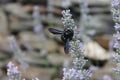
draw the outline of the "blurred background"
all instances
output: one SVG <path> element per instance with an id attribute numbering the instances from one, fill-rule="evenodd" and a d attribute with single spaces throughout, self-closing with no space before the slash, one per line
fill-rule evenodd
<path id="1" fill-rule="evenodd" d="M 72 16 L 72 17 L 75 21 L 76 25 L 80 28 L 80 33 L 81 31 L 82 38 L 81 38 L 84 43 L 85 51 L 85 59 L 89 59 L 88 64 L 86 64 L 85 68 L 89 68 L 94 71 L 93 72 L 93 76 L 91 80 L 107 80 L 113 78 L 113 80 L 117 80 L 115 79 L 114 78 L 115 74 L 112 70 L 113 67 L 115 67 L 115 63 L 110 60 L 111 53 L 113 52 L 112 46 L 112 40 L 113 40 L 112 36 L 114 32 L 114 27 L 113 29 L 114 22 L 112 21 L 111 6 L 111 0 L 0 0 L 0 80 L 8 80 L 7 76 L 6 75 L 6 66 L 9 61 L 13 61 L 18 67 L 19 65 L 19 58 L 23 59 L 29 66 L 29 68 L 25 69 L 26 70 L 20 69 L 20 70 L 22 74 L 22 77 L 26 78 L 26 80 L 30 80 L 35 77 L 37 77 L 41 80 L 61 80 L 62 76 L 62 68 L 65 67 L 71 67 L 72 65 L 72 59 L 69 53 L 67 56 L 64 52 L 64 45 L 60 38 L 60 36 L 51 34 L 48 30 L 49 26 L 58 29 L 63 30 L 63 26 L 61 18 L 62 18 L 62 13 L 61 15 L 62 10 L 66 9 L 70 9 Z"/>

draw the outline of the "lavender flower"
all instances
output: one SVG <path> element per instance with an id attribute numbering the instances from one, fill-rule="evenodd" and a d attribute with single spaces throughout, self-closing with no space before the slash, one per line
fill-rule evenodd
<path id="1" fill-rule="evenodd" d="M 34 6 L 33 9 L 33 21 L 34 27 L 34 31 L 38 36 L 41 40 L 45 40 L 45 35 L 42 33 L 44 33 L 43 30 L 43 26 L 41 22 L 41 15 L 39 11 L 39 6 Z"/>
<path id="2" fill-rule="evenodd" d="M 70 14 L 70 10 L 65 10 L 67 11 L 63 10 L 62 13 L 63 16 L 62 21 L 65 29 L 67 26 L 67 28 L 74 29 L 75 28 L 75 24 L 73 19 L 72 18 L 72 14 Z"/>
<path id="3" fill-rule="evenodd" d="M 84 60 L 84 57 L 79 57 L 81 58 L 75 58 L 73 61 L 74 66 L 79 69 L 82 69 L 85 65 L 87 61 L 88 60 Z"/>
<path id="4" fill-rule="evenodd" d="M 120 30 L 120 24 L 116 23 L 114 27 L 116 31 Z"/>
<path id="5" fill-rule="evenodd" d="M 42 27 L 44 27 L 40 24 L 36 25 L 34 28 L 34 32 L 39 33 L 41 30 L 42 32 Z"/>
<path id="6" fill-rule="evenodd" d="M 11 61 L 7 64 L 8 69 L 9 68 L 12 68 L 14 65 Z"/>
<path id="7" fill-rule="evenodd" d="M 10 80 L 27 80 L 25 78 L 21 79 L 21 72 L 19 71 L 17 66 L 16 66 L 10 61 L 7 65 L 7 69 L 8 67 L 7 71 L 7 75 L 9 79 Z M 40 80 L 36 77 L 31 80 Z"/>
<path id="8" fill-rule="evenodd" d="M 111 6 L 112 4 L 112 7 L 118 6 L 120 3 L 120 1 L 118 0 L 113 0 Z"/>
<path id="9" fill-rule="evenodd" d="M 39 14 L 39 6 L 34 6 L 33 9 L 34 10 L 32 16 L 35 18 L 40 18 L 41 16 Z"/>
<path id="10" fill-rule="evenodd" d="M 16 41 L 14 37 L 12 36 L 13 37 L 8 37 L 9 43 L 10 43 L 10 47 L 14 54 L 14 58 L 20 63 L 21 68 L 25 69 L 28 68 L 29 65 L 24 61 L 24 57 L 25 55 L 21 50 Z"/>
<path id="11" fill-rule="evenodd" d="M 64 73 L 63 72 L 64 76 L 62 80 L 89 80 L 90 77 L 92 77 L 91 71 L 90 73 L 88 70 L 78 70 L 74 68 L 70 69 L 63 68 L 65 69 L 63 69 Z"/>
<path id="12" fill-rule="evenodd" d="M 21 74 L 16 66 L 13 66 L 15 65 L 11 62 L 9 62 L 7 66 L 8 67 L 7 71 L 7 75 L 9 78 L 9 80 L 21 80 Z"/>
<path id="13" fill-rule="evenodd" d="M 120 47 L 118 42 L 117 41 L 113 44 L 113 48 L 114 48 L 118 49 Z"/>
<path id="14" fill-rule="evenodd" d="M 118 0 L 112 0 L 111 6 L 112 4 L 111 11 L 113 15 L 113 20 L 117 23 L 119 23 L 120 21 L 120 14 L 119 16 L 120 12 L 120 1 Z"/>
<path id="15" fill-rule="evenodd" d="M 117 63 L 117 67 L 113 69 L 116 73 L 117 74 L 119 75 L 120 73 L 120 63 Z"/>
<path id="16" fill-rule="evenodd" d="M 74 64 L 73 68 L 69 69 L 65 68 L 63 70 L 63 75 L 64 75 L 62 79 L 63 80 L 89 80 L 92 76 L 91 72 L 92 71 L 83 69 L 84 65 L 86 64 L 87 60 L 84 59 L 83 50 L 82 45 L 83 47 L 83 45 L 79 39 L 78 41 L 77 35 L 78 37 L 79 33 L 74 33 L 74 41 L 71 41 L 70 44 L 70 53 L 73 59 L 73 64 Z M 63 16 L 62 20 L 64 25 L 64 28 L 69 28 L 74 30 L 74 32 L 79 32 L 77 30 L 77 26 L 76 28 L 73 18 L 72 20 L 72 15 L 70 14 L 70 10 L 65 10 L 62 12 Z"/>
<path id="17" fill-rule="evenodd" d="M 113 54 L 113 61 L 118 62 L 116 63 L 120 63 L 120 56 L 117 52 L 116 54 Z"/>
<path id="18" fill-rule="evenodd" d="M 115 49 L 116 47 L 116 52 L 117 53 L 113 54 L 113 62 L 114 60 L 117 64 L 116 65 L 117 67 L 113 69 L 116 73 L 120 75 L 120 42 L 119 44 L 120 38 L 120 23 L 119 25 L 120 21 L 120 0 L 112 0 L 112 4 L 111 2 L 112 7 L 111 10 L 113 15 L 113 19 L 115 23 L 114 29 L 115 27 L 116 33 L 114 35 L 115 42 L 113 46 Z"/>

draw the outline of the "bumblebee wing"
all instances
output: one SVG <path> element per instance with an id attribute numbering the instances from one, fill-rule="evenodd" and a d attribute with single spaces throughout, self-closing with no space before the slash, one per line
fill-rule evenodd
<path id="1" fill-rule="evenodd" d="M 52 33 L 55 34 L 62 34 L 64 32 L 59 30 L 52 28 L 47 29 Z"/>
<path id="2" fill-rule="evenodd" d="M 64 50 L 67 55 L 69 52 L 69 40 L 68 38 L 65 44 Z"/>

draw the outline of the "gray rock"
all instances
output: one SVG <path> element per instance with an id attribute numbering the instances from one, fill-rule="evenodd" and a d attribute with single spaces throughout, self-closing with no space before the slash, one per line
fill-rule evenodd
<path id="1" fill-rule="evenodd" d="M 7 36 L 4 36 L 4 37 L 0 35 L 0 50 L 4 52 L 11 52 L 9 41 L 8 42 Z"/>
<path id="2" fill-rule="evenodd" d="M 88 20 L 87 23 L 85 24 L 86 25 L 86 28 L 85 28 L 86 32 L 89 32 L 90 30 L 94 30 L 96 34 L 104 34 L 104 33 L 107 33 L 107 34 L 113 33 L 113 29 L 112 26 L 111 26 L 112 24 L 111 22 L 113 22 L 111 21 L 112 19 L 111 15 L 104 15 L 104 14 L 101 14 L 101 15 L 88 16 Z M 82 24 L 82 23 L 81 23 Z M 111 24 L 111 25 L 110 25 Z"/>
<path id="3" fill-rule="evenodd" d="M 53 68 L 31 67 L 28 70 L 22 72 L 23 74 L 22 74 L 24 78 L 27 78 L 29 80 L 33 79 L 33 78 L 37 77 L 39 80 L 51 80 L 51 78 L 55 75 L 56 72 L 56 69 Z M 29 75 L 29 74 L 31 74 Z M 30 76 L 30 75 L 32 75 Z"/>
<path id="4" fill-rule="evenodd" d="M 8 3 L 12 1 L 13 0 L 0 0 L 0 3 Z"/>
<path id="5" fill-rule="evenodd" d="M 72 59 L 64 55 L 60 54 L 51 54 L 47 56 L 48 61 L 52 64 L 56 66 L 63 65 L 66 60 L 68 60 L 70 63 L 72 60 Z"/>
<path id="6" fill-rule="evenodd" d="M 93 75 L 93 79 L 96 80 L 104 80 L 102 79 L 104 75 L 109 75 L 112 79 L 113 80 L 118 80 L 120 79 L 115 79 L 115 72 L 113 70 L 114 66 L 115 68 L 115 63 L 114 63 L 110 61 L 108 61 L 106 65 L 102 68 L 99 69 L 98 67 L 98 70 L 94 70 L 92 71 Z"/>
<path id="7" fill-rule="evenodd" d="M 2 52 L 0 52 L 0 60 L 3 61 L 1 60 L 6 60 L 10 58 L 10 55 L 6 53 Z"/>
<path id="8" fill-rule="evenodd" d="M 9 13 L 10 13 L 9 20 L 11 21 L 9 23 L 10 27 L 9 25 L 10 28 L 9 29 L 13 31 L 16 30 L 14 31 L 19 31 L 29 29 L 31 29 L 33 26 L 32 16 L 27 13 L 24 9 L 23 6 L 17 3 L 9 3 L 11 4 L 6 4 L 4 7 L 5 11 Z"/>
<path id="9" fill-rule="evenodd" d="M 65 0 L 49 0 L 49 5 L 52 5 L 52 6 L 59 6 L 59 7 L 64 7 L 65 8 L 74 5 L 74 4 L 80 4 L 81 0 L 68 0 L 68 1 Z M 109 5 L 111 1 L 111 0 L 97 0 L 97 1 L 96 0 L 85 0 L 88 4 L 91 4 L 91 5 Z M 64 4 L 62 2 L 64 2 Z M 70 1 L 68 2 L 68 1 Z"/>
<path id="10" fill-rule="evenodd" d="M 94 0 L 85 0 L 88 1 L 89 4 L 94 4 L 98 5 L 96 4 L 101 5 L 109 5 L 111 1 L 112 0 L 96 0 L 98 1 Z"/>
<path id="11" fill-rule="evenodd" d="M 34 58 L 31 56 L 26 56 L 26 58 L 24 60 L 31 66 L 37 66 L 35 67 L 40 66 L 47 66 L 51 64 L 47 61 L 49 60 L 39 58 L 38 60 L 38 58 Z"/>
<path id="12" fill-rule="evenodd" d="M 31 20 L 24 20 L 20 21 L 22 20 L 19 20 L 15 21 L 11 21 L 10 26 L 11 31 L 19 31 L 31 29 L 33 26 L 33 21 Z"/>
<path id="13" fill-rule="evenodd" d="M 0 33 L 3 34 L 8 34 L 8 25 L 7 18 L 2 8 L 0 8 Z"/>
<path id="14" fill-rule="evenodd" d="M 29 56 L 29 57 L 37 59 L 44 58 L 48 55 L 47 51 L 43 50 L 39 52 L 36 52 L 32 50 L 31 52 L 30 50 L 25 52 L 27 54 L 24 56 Z"/>
<path id="15" fill-rule="evenodd" d="M 6 4 L 4 7 L 5 10 L 13 15 L 14 15 L 21 18 L 26 19 L 30 19 L 32 17 L 30 15 L 25 12 L 22 6 L 23 5 L 21 5 L 18 3 L 9 3 L 11 4 Z"/>
<path id="16" fill-rule="evenodd" d="M 1 80 L 9 80 L 7 76 L 3 76 L 2 75 Z"/>
<path id="17" fill-rule="evenodd" d="M 52 68 L 45 68 L 39 67 L 35 67 L 31 66 L 33 67 L 29 67 L 29 69 L 24 70 L 20 70 L 22 78 L 23 80 L 25 78 L 27 80 L 31 80 L 37 78 L 40 80 L 51 80 L 51 78 L 55 75 L 56 71 L 56 69 Z M 1 80 L 8 80 L 8 77 L 7 76 L 3 76 L 2 74 Z"/>
<path id="18" fill-rule="evenodd" d="M 111 1 L 112 0 L 96 0 L 98 1 L 94 0 L 84 0 L 89 3 L 87 4 L 95 5 L 93 4 L 100 5 L 109 5 Z M 71 0 L 72 3 L 77 3 L 77 4 L 81 1 L 77 0 Z"/>
<path id="19" fill-rule="evenodd" d="M 41 17 L 41 21 L 44 22 L 55 25 L 60 25 L 61 26 L 62 25 L 62 21 L 61 18 L 55 17 L 54 16 L 52 17 L 47 15 L 46 17 L 46 15 L 42 15 Z"/>
<path id="20" fill-rule="evenodd" d="M 20 38 L 20 43 L 23 45 L 27 44 L 29 46 L 33 49 L 37 49 L 41 50 L 41 49 L 45 50 L 49 52 L 53 52 L 57 50 L 58 46 L 57 45 L 54 41 L 50 40 L 41 40 L 35 33 L 31 32 L 21 32 L 19 36 Z"/>

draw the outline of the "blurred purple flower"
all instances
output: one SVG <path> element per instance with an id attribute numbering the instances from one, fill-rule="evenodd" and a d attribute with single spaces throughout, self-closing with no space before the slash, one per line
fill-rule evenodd
<path id="1" fill-rule="evenodd" d="M 81 41 L 79 44 L 79 48 L 83 48 L 83 43 Z"/>
<path id="2" fill-rule="evenodd" d="M 88 4 L 89 5 L 86 1 L 84 4 L 85 9 L 86 8 L 88 8 Z"/>
<path id="3" fill-rule="evenodd" d="M 89 74 L 90 79 L 93 75 L 92 73 L 89 73 Z"/>
<path id="4" fill-rule="evenodd" d="M 18 67 L 14 67 L 12 70 L 14 74 L 21 73 L 18 71 Z"/>
<path id="5" fill-rule="evenodd" d="M 120 30 L 120 24 L 116 23 L 114 27 L 116 31 L 117 30 Z"/>
<path id="6" fill-rule="evenodd" d="M 8 37 L 9 42 L 10 46 L 10 49 L 13 51 L 17 51 L 18 50 L 19 52 L 19 47 L 14 36 L 10 36 L 12 37 Z"/>
<path id="7" fill-rule="evenodd" d="M 113 0 L 112 3 L 112 7 L 118 6 L 120 3 L 120 1 L 118 0 Z"/>
<path id="8" fill-rule="evenodd" d="M 9 42 L 11 50 L 13 51 L 15 58 L 16 59 L 17 59 L 23 69 L 27 68 L 28 66 L 28 65 L 24 60 L 25 56 L 24 58 L 25 55 L 21 50 L 18 44 L 17 43 L 17 42 L 14 36 L 10 37 L 8 37 Z M 9 66 L 13 64 L 9 63 Z"/>
<path id="9" fill-rule="evenodd" d="M 15 65 L 11 62 L 10 61 L 7 65 L 8 69 L 7 70 L 7 74 L 8 76 L 20 73 L 18 70 L 18 67 L 14 66 Z"/>
<path id="10" fill-rule="evenodd" d="M 14 66 L 15 65 L 11 62 L 9 62 L 7 66 L 8 67 L 7 71 L 7 75 L 9 79 L 10 80 L 21 80 L 21 74 L 19 70 L 18 71 L 18 67 Z"/>
<path id="11" fill-rule="evenodd" d="M 34 6 L 33 9 L 33 15 L 32 13 L 33 18 L 40 18 L 41 17 L 39 11 L 39 6 Z"/>
<path id="12" fill-rule="evenodd" d="M 79 80 L 83 80 L 84 79 L 83 75 L 80 75 L 78 74 L 74 77 L 81 79 Z"/>
<path id="13" fill-rule="evenodd" d="M 116 63 L 118 64 L 116 65 L 120 67 L 120 63 Z"/>
<path id="14" fill-rule="evenodd" d="M 14 65 L 11 61 L 7 64 L 8 69 L 9 68 L 12 68 Z"/>
<path id="15" fill-rule="evenodd" d="M 113 46 L 113 48 L 119 48 L 119 43 L 116 41 Z"/>
<path id="16" fill-rule="evenodd" d="M 118 40 L 120 40 L 120 33 L 116 34 L 115 33 L 115 38 Z"/>
<path id="17" fill-rule="evenodd" d="M 34 28 L 34 32 L 39 33 L 41 32 L 39 31 L 41 31 L 43 26 L 40 24 L 38 26 L 37 24 Z"/>

